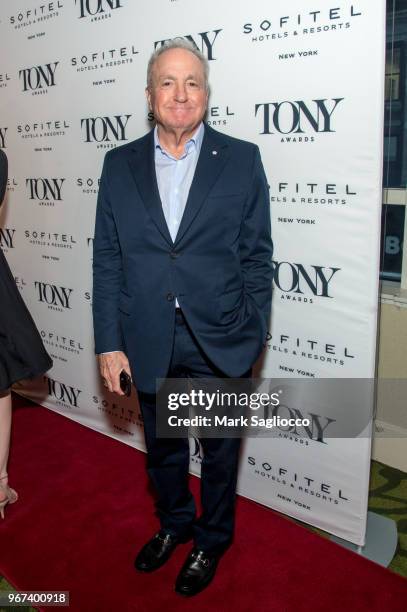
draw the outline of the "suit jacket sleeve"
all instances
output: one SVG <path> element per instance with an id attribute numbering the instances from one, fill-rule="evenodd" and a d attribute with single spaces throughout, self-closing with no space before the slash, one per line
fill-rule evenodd
<path id="1" fill-rule="evenodd" d="M 118 308 L 120 291 L 122 284 L 122 257 L 109 191 L 109 180 L 108 176 L 109 154 L 107 154 L 104 162 L 100 184 L 97 204 L 93 253 L 93 316 L 95 343 L 95 352 L 100 353 L 118 350 L 125 350 L 120 326 L 119 312 Z"/>
<path id="2" fill-rule="evenodd" d="M 256 306 L 261 313 L 267 330 L 270 315 L 272 291 L 272 260 L 273 246 L 271 236 L 270 206 L 269 189 L 258 147 L 256 146 L 254 152 L 252 183 L 246 200 L 240 235 L 240 257 L 244 280 L 246 294 L 254 301 Z"/>

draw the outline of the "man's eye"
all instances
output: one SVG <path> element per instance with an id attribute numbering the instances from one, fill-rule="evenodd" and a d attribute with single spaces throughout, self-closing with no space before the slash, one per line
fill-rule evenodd
<path id="1" fill-rule="evenodd" d="M 169 81 L 166 81 L 162 82 L 162 86 L 165 87 L 167 87 L 171 85 L 171 81 L 167 80 Z"/>
<path id="2" fill-rule="evenodd" d="M 193 81 L 189 81 L 188 84 L 189 86 L 195 88 L 193 87 L 198 87 L 198 83 L 197 83 Z"/>

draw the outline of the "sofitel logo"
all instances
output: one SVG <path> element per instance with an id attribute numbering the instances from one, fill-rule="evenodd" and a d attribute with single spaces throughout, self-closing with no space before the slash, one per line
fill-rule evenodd
<path id="1" fill-rule="evenodd" d="M 29 197 L 31 200 L 50 201 L 62 201 L 62 186 L 66 178 L 26 178 L 26 186 L 29 190 Z"/>
<path id="2" fill-rule="evenodd" d="M 276 465 L 274 461 L 265 460 L 260 462 L 254 456 L 248 456 L 247 460 L 249 465 L 253 467 L 255 472 L 259 475 L 273 478 L 280 484 L 289 486 L 314 496 L 338 505 L 339 500 L 348 501 L 350 500 L 343 495 L 342 489 L 335 489 L 333 485 L 316 479 L 306 475 L 291 471 L 288 467 L 280 466 Z M 289 498 L 281 497 L 287 502 L 296 501 Z M 297 505 L 304 505 L 301 501 Z"/>
<path id="3" fill-rule="evenodd" d="M 6 148 L 6 133 L 8 129 L 7 127 L 2 127 L 4 128 L 0 128 L 0 148 Z"/>
<path id="4" fill-rule="evenodd" d="M 310 290 L 312 295 L 320 297 L 334 298 L 329 292 L 330 288 L 329 286 L 334 276 L 341 268 L 326 268 L 322 266 L 310 265 L 307 270 L 303 264 L 283 261 L 283 262 L 272 261 L 273 273 L 273 282 L 282 292 L 302 295 L 306 292 Z M 290 299 L 289 295 L 283 297 Z M 291 299 L 295 301 L 294 295 Z"/>
<path id="5" fill-rule="evenodd" d="M 71 58 L 71 66 L 75 67 L 77 72 L 118 66 L 133 62 L 133 56 L 137 55 L 140 52 L 136 50 L 134 45 L 117 48 L 113 48 L 98 52 L 94 52 Z"/>
<path id="6" fill-rule="evenodd" d="M 99 190 L 100 178 L 94 178 L 88 177 L 86 178 L 79 178 L 75 181 L 77 186 L 82 188 L 82 193 L 87 194 L 97 194 Z"/>
<path id="7" fill-rule="evenodd" d="M 281 134 L 305 134 L 305 125 L 307 130 L 311 130 L 317 133 L 330 133 L 335 132 L 332 126 L 332 116 L 338 105 L 345 98 L 333 98 L 329 103 L 327 99 L 315 99 L 307 103 L 302 100 L 263 103 L 255 105 L 255 117 L 258 113 L 262 118 L 263 125 L 260 134 L 273 134 L 277 132 Z M 286 138 L 281 141 L 293 142 L 297 142 L 297 138 Z"/>
<path id="8" fill-rule="evenodd" d="M 116 431 L 120 433 L 124 433 L 128 436 L 134 437 L 134 432 L 132 432 L 128 426 L 128 424 L 133 424 L 143 428 L 143 423 L 142 416 L 138 410 L 135 410 L 127 402 L 123 403 L 110 402 L 105 397 L 94 395 L 92 398 L 94 404 L 98 411 L 107 415 L 113 418 L 113 426 Z"/>
<path id="9" fill-rule="evenodd" d="M 212 106 L 208 107 L 207 112 L 207 117 L 206 121 L 208 125 L 212 126 L 217 125 L 227 125 L 229 118 L 236 115 L 228 105 L 222 107 L 216 106 Z"/>
<path id="10" fill-rule="evenodd" d="M 48 394 L 53 397 L 60 402 L 71 407 L 78 408 L 78 401 L 79 395 L 83 392 L 79 389 L 54 379 L 47 377 L 43 377 L 47 381 L 48 387 Z"/>
<path id="11" fill-rule="evenodd" d="M 53 352 L 52 357 L 66 362 L 70 355 L 80 355 L 84 348 L 81 343 L 81 342 L 61 334 L 51 331 L 41 329 L 40 334 L 45 345 Z"/>
<path id="12" fill-rule="evenodd" d="M 23 83 L 23 91 L 25 92 L 31 90 L 33 95 L 46 92 L 47 88 L 55 86 L 55 73 L 59 62 L 55 62 L 24 69 L 19 71 L 19 77 Z"/>
<path id="13" fill-rule="evenodd" d="M 81 119 L 81 126 L 83 130 L 85 138 L 85 142 L 109 143 L 113 140 L 119 142 L 127 140 L 126 135 L 126 129 L 128 121 L 131 116 L 130 114 L 128 115 L 118 115 L 111 117 L 107 116 L 101 117 L 93 117 Z"/>
<path id="14" fill-rule="evenodd" d="M 92 17 L 98 16 L 99 18 L 103 18 L 107 17 L 106 11 L 109 11 L 121 8 L 123 7 L 122 0 L 75 0 L 75 4 L 80 7 L 80 14 L 79 18 Z"/>
<path id="15" fill-rule="evenodd" d="M 34 138 L 41 138 L 46 137 L 61 136 L 66 134 L 65 130 L 70 128 L 70 124 L 65 120 L 53 120 L 49 121 L 44 121 L 22 124 L 17 125 L 17 131 L 23 139 Z"/>
<path id="16" fill-rule="evenodd" d="M 271 194 L 271 202 L 280 203 L 322 204 L 335 205 L 345 205 L 352 201 L 352 198 L 347 196 L 356 196 L 357 193 L 350 183 L 343 184 L 310 182 L 275 182 L 271 181 L 270 190 Z M 303 224 L 305 220 L 301 218 L 285 217 L 279 217 L 277 221 L 281 222 L 295 224 Z"/>
<path id="17" fill-rule="evenodd" d="M 71 309 L 70 300 L 73 289 L 66 288 L 64 287 L 38 281 L 35 281 L 34 284 L 38 292 L 38 300 L 41 302 L 60 309 Z"/>
<path id="18" fill-rule="evenodd" d="M 7 74 L 9 73 L 0 73 L 0 88 L 4 88 L 8 86 L 8 82 L 11 80 L 9 75 Z"/>
<path id="19" fill-rule="evenodd" d="M 252 38 L 252 42 L 281 39 L 291 36 L 308 35 L 322 32 L 337 31 L 350 28 L 352 19 L 363 15 L 353 3 L 349 6 L 339 7 L 326 7 L 322 10 L 318 10 L 290 15 L 285 14 L 281 16 L 275 17 L 271 20 L 267 18 L 262 19 L 254 23 L 250 22 L 243 25 L 243 33 L 247 35 L 256 34 Z"/>
<path id="20" fill-rule="evenodd" d="M 16 28 L 29 25 L 53 17 L 58 16 L 58 9 L 63 8 L 63 3 L 59 0 L 51 2 L 45 2 L 41 5 L 35 8 L 26 10 L 15 15 L 10 16 L 10 24 L 15 26 Z"/>
<path id="21" fill-rule="evenodd" d="M 335 344 L 315 339 L 306 339 L 298 337 L 293 337 L 286 334 L 281 334 L 274 337 L 267 331 L 266 344 L 267 348 L 279 353 L 286 355 L 291 355 L 326 363 L 343 366 L 345 362 L 344 359 L 353 359 L 356 357 L 351 352 L 351 348 L 344 346 L 339 347 Z"/>
<path id="22" fill-rule="evenodd" d="M 2 248 L 11 249 L 9 248 L 14 248 L 13 240 L 14 240 L 15 229 L 7 228 L 0 228 L 0 247 Z"/>
<path id="23" fill-rule="evenodd" d="M 31 245 L 59 250 L 58 256 L 62 249 L 65 250 L 73 250 L 77 242 L 73 235 L 55 232 L 55 233 L 38 230 L 29 230 L 27 228 L 24 232 L 24 236 Z M 60 261 L 59 257 L 55 255 L 48 255 L 42 254 L 43 259 L 54 261 Z"/>
<path id="24" fill-rule="evenodd" d="M 7 181 L 7 192 L 14 192 L 15 190 L 18 185 L 18 183 L 14 177 L 9 177 Z"/>
<path id="25" fill-rule="evenodd" d="M 219 33 L 223 30 L 222 29 L 218 29 L 211 32 L 208 31 L 199 33 L 195 35 L 188 34 L 188 35 L 173 37 L 176 39 L 183 38 L 191 42 L 197 50 L 201 51 L 205 55 L 209 61 L 217 59 L 214 56 L 213 49 L 214 45 Z M 169 39 L 165 39 L 154 42 L 154 48 L 157 48 L 157 46 L 162 46 L 169 41 L 174 39 Z"/>

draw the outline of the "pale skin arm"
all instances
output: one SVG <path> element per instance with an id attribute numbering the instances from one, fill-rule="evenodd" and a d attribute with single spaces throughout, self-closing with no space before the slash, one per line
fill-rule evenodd
<path id="1" fill-rule="evenodd" d="M 123 396 L 124 394 L 120 387 L 120 371 L 125 370 L 130 377 L 131 374 L 129 362 L 124 352 L 120 351 L 99 354 L 98 357 L 100 372 L 105 385 L 109 390 L 109 391 L 117 394 Z"/>
<path id="2" fill-rule="evenodd" d="M 11 396 L 9 390 L 7 391 L 0 391 L 0 476 L 2 484 L 6 486 L 8 482 L 6 477 L 7 473 L 7 466 L 9 451 L 12 414 L 12 409 Z M 0 501 L 4 500 L 6 496 L 4 492 L 0 490 Z"/>

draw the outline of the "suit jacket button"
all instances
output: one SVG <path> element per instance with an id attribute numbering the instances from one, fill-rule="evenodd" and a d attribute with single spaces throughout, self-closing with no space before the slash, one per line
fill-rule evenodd
<path id="1" fill-rule="evenodd" d="M 174 301 L 175 297 L 173 293 L 168 293 L 166 297 L 168 301 Z"/>
<path id="2" fill-rule="evenodd" d="M 179 255 L 179 253 L 175 251 L 171 251 L 170 253 L 170 257 L 173 259 L 176 259 Z"/>

